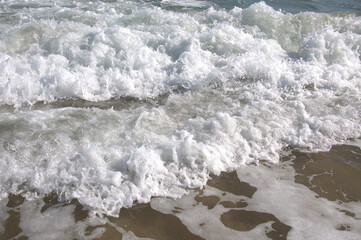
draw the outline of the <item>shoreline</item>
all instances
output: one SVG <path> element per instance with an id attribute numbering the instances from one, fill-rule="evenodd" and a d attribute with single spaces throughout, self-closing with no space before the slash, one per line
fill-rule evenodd
<path id="1" fill-rule="evenodd" d="M 55 195 L 27 202 L 23 197 L 12 195 L 0 201 L 0 207 L 4 213 L 0 219 L 0 239 L 37 239 L 42 236 L 51 239 L 70 238 L 81 239 L 133 239 L 141 238 L 164 239 L 213 239 L 251 238 L 294 239 L 295 237 L 320 239 L 335 233 L 344 239 L 354 239 L 361 234 L 361 205 L 361 190 L 358 186 L 361 181 L 361 150 L 358 146 L 344 145 L 336 145 L 328 152 L 311 153 L 293 152 L 294 159 L 283 157 L 278 165 L 262 162 L 257 166 L 243 166 L 230 173 L 223 172 L 218 176 L 212 176 L 203 189 L 190 190 L 189 194 L 178 199 L 154 198 L 148 204 L 138 204 L 128 209 L 122 208 L 118 217 L 98 216 L 89 219 L 88 212 L 76 199 L 68 203 L 59 203 Z M 312 224 L 317 225 L 318 235 L 312 236 Z M 303 230 L 300 223 L 307 227 Z"/>

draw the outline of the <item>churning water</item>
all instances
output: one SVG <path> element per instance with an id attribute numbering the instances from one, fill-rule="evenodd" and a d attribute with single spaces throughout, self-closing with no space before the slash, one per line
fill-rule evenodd
<path id="1" fill-rule="evenodd" d="M 136 202 L 149 202 L 152 197 L 178 198 L 193 188 L 204 186 L 210 175 L 233 170 L 242 165 L 257 163 L 262 160 L 278 163 L 281 154 L 290 148 L 310 152 L 328 150 L 333 145 L 361 137 L 361 2 L 356 0 L 338 1 L 247 1 L 221 0 L 105 1 L 37 1 L 13 0 L 0 2 L 0 197 L 5 198 L 10 194 L 22 195 L 29 199 L 40 198 L 55 193 L 62 202 L 76 199 L 94 213 L 117 216 L 121 208 L 131 206 Z"/>

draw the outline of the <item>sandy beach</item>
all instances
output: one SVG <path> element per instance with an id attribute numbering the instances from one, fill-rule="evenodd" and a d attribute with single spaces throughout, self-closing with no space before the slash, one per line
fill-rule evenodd
<path id="1" fill-rule="evenodd" d="M 111 0 L 86 1 L 82 0 L 0 0 L 0 240 L 129 239 L 218 239 L 360 240 L 361 232 L 361 27 L 361 2 L 356 0 L 226 0 Z"/>
<path id="2" fill-rule="evenodd" d="M 2 210 L 7 213 L 0 218 L 3 230 L 0 235 L 0 239 L 41 239 L 44 235 L 44 228 L 50 227 L 55 232 L 64 231 L 73 232 L 72 238 L 81 239 L 91 238 L 100 239 L 255 239 L 284 239 L 293 234 L 305 239 L 318 230 L 319 238 L 328 239 L 331 235 L 340 239 L 357 239 L 361 232 L 361 189 L 359 185 L 361 181 L 361 151 L 358 146 L 340 145 L 332 148 L 329 152 L 305 153 L 294 151 L 292 155 L 283 157 L 279 164 L 261 163 L 257 166 L 243 166 L 235 171 L 214 176 L 208 182 L 206 188 L 189 190 L 189 194 L 179 199 L 153 198 L 149 204 L 137 204 L 130 208 L 122 208 L 118 217 L 96 216 L 89 218 L 89 212 L 75 200 L 69 203 L 59 203 L 56 196 L 49 196 L 41 200 L 28 201 L 21 197 L 13 195 L 1 202 Z M 51 220 L 57 219 L 56 213 L 64 210 L 70 214 L 59 216 L 63 224 Z M 86 222 L 84 232 L 79 232 L 80 223 Z M 27 210 L 32 212 L 33 219 L 26 219 Z M 73 225 L 68 223 L 73 218 Z M 70 207 L 71 211 L 66 210 Z"/>

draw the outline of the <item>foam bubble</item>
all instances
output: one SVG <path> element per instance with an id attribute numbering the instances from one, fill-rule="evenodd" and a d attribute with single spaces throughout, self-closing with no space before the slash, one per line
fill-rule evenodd
<path id="1" fill-rule="evenodd" d="M 112 2 L 58 2 L 52 7 L 22 3 L 23 8 L 16 8 L 12 0 L 0 10 L 11 15 L 0 19 L 1 30 L 0 39 L 0 146 L 1 168 L 6 170 L 0 176 L 1 183 L 0 195 L 5 198 L 10 192 L 36 198 L 54 192 L 63 200 L 77 199 L 95 212 L 117 215 L 120 208 L 131 206 L 135 201 L 148 202 L 152 196 L 179 197 L 189 188 L 202 187 L 211 173 L 218 174 L 245 164 L 257 163 L 261 160 L 277 163 L 282 150 L 286 147 L 308 151 L 326 150 L 351 138 L 358 138 L 361 132 L 360 111 L 361 64 L 360 57 L 360 16 L 353 14 L 338 15 L 314 13 L 287 14 L 274 10 L 263 2 L 254 4 L 246 9 L 235 8 L 231 10 L 210 8 L 187 11 L 171 11 L 146 3 L 122 1 Z M 107 109 L 85 108 L 89 103 L 96 102 L 109 106 L 120 99 L 129 99 L 140 104 L 126 109 Z M 64 99 L 82 100 L 83 108 L 61 108 Z M 33 110 L 43 101 L 48 108 Z M 142 99 L 158 102 L 154 104 L 142 104 Z M 53 109 L 48 102 L 58 103 L 60 108 Z"/>
<path id="2" fill-rule="evenodd" d="M 134 109 L 116 111 L 112 110 L 66 108 L 18 112 L 1 114 L 1 146 L 2 168 L 7 170 L 1 175 L 2 193 L 27 194 L 33 191 L 41 196 L 55 192 L 64 200 L 78 199 L 83 204 L 98 211 L 114 215 L 124 206 L 131 206 L 134 201 L 148 202 L 152 196 L 178 197 L 187 192 L 186 188 L 203 187 L 210 173 L 216 174 L 233 169 L 242 164 L 257 163 L 260 159 L 278 163 L 280 151 L 288 145 L 305 150 L 326 149 L 334 143 L 339 142 L 359 131 L 358 119 L 350 117 L 341 120 L 332 115 L 324 115 L 318 116 L 306 109 L 305 105 L 298 101 L 290 102 L 286 109 L 275 102 L 264 100 L 253 100 L 245 106 L 238 99 L 240 93 L 212 91 L 207 93 L 172 95 L 163 106 L 146 108 L 142 106 Z M 230 99 L 234 104 L 229 106 Z M 255 94 L 260 93 L 254 88 Z M 227 107 L 229 112 L 223 112 Z"/>
<path id="3" fill-rule="evenodd" d="M 26 201 L 20 205 L 18 210 L 14 211 L 19 211 L 20 217 L 19 227 L 23 230 L 15 237 L 26 237 L 30 239 L 71 239 L 75 238 L 80 239 L 92 239 L 101 237 L 104 232 L 104 228 L 96 228 L 92 231 L 86 229 L 97 226 L 105 223 L 104 219 L 96 217 L 81 219 L 74 219 L 76 205 L 72 204 L 52 204 L 48 206 L 40 199 L 36 199 L 38 200 Z"/>
<path id="4" fill-rule="evenodd" d="M 196 89 L 207 87 L 215 82 L 234 84 L 235 80 L 245 78 L 249 79 L 269 81 L 282 87 L 297 88 L 312 81 L 317 87 L 322 88 L 326 84 L 336 90 L 346 86 L 352 88 L 360 77 L 359 27 L 360 18 L 354 15 L 338 16 L 316 13 L 285 14 L 274 10 L 263 2 L 255 4 L 246 9 L 235 8 L 230 11 L 210 9 L 199 12 L 187 13 L 169 12 L 162 9 L 145 5 L 128 12 L 134 3 L 120 2 L 111 4 L 100 3 L 96 5 L 88 4 L 69 7 L 60 5 L 53 8 L 40 7 L 31 10 L 23 9 L 24 13 L 32 19 L 15 26 L 7 24 L 6 29 L 0 40 L 1 58 L 1 89 L 0 102 L 4 104 L 19 105 L 41 101 L 53 101 L 60 98 L 77 97 L 92 101 L 106 100 L 118 96 L 153 97 L 179 86 Z M 40 15 L 53 17 L 37 18 Z"/>
<path id="5" fill-rule="evenodd" d="M 256 191 L 249 197 L 236 195 L 207 185 L 200 193 L 195 191 L 188 195 L 177 200 L 163 199 L 151 199 L 151 207 L 163 213 L 176 215 L 191 232 L 207 239 L 214 239 L 223 238 L 227 239 L 244 238 L 267 238 L 269 232 L 273 231 L 277 234 L 290 239 L 310 238 L 315 239 L 357 239 L 361 231 L 359 224 L 360 207 L 358 202 L 352 202 L 348 203 L 331 201 L 318 196 L 303 185 L 295 183 L 295 172 L 288 161 L 275 165 L 262 164 L 257 166 L 242 167 L 237 169 L 238 178 L 254 187 Z M 198 199 L 208 197 L 215 197 L 217 201 L 211 208 Z M 245 204 L 241 207 L 222 206 L 221 202 L 236 203 L 240 201 Z M 240 217 L 231 218 L 229 224 L 224 217 L 233 211 Z M 253 220 L 244 224 L 245 217 L 239 215 L 248 213 Z M 355 214 L 354 216 L 347 215 L 342 209 L 347 209 Z M 341 231 L 339 226 L 347 226 L 347 231 Z M 260 222 L 252 226 L 256 221 Z"/>

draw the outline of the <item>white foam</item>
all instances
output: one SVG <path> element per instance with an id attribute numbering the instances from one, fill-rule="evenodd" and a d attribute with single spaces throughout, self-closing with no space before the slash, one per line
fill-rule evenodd
<path id="1" fill-rule="evenodd" d="M 315 194 L 302 185 L 293 183 L 294 177 L 294 170 L 288 166 L 281 166 L 268 170 L 266 166 L 258 168 L 251 166 L 246 170 L 241 168 L 237 170 L 238 175 L 241 176 L 242 181 L 246 181 L 258 189 L 253 196 L 252 201 L 247 208 L 267 212 L 273 214 L 284 223 L 293 227 L 288 235 L 290 239 L 308 238 L 319 239 L 357 239 L 361 230 L 359 226 L 358 217 L 354 218 L 349 216 L 338 210 L 344 205 L 342 203 L 332 202 L 322 198 L 315 197 Z M 340 231 L 335 228 L 342 224 L 346 224 L 351 226 L 352 231 Z M 360 208 L 358 203 L 350 203 L 357 217 L 360 213 Z M 267 199 L 267 204 L 263 204 L 265 199 Z M 260 173 L 263 177 L 259 179 Z"/>
<path id="2" fill-rule="evenodd" d="M 0 114 L 0 167 L 4 170 L 0 177 L 0 195 L 5 198 L 10 192 L 36 198 L 55 191 L 63 201 L 75 198 L 95 212 L 117 215 L 120 208 L 137 202 L 148 202 L 152 196 L 180 197 L 190 188 L 203 187 L 210 173 L 232 170 L 241 165 L 265 160 L 276 163 L 283 148 L 288 146 L 305 151 L 327 150 L 334 144 L 344 143 L 348 138 L 358 138 L 361 133 L 360 104 L 361 71 L 360 48 L 361 17 L 352 14 L 341 16 L 314 13 L 286 14 L 274 10 L 264 3 L 257 3 L 246 9 L 218 10 L 211 7 L 205 10 L 184 12 L 169 11 L 149 4 L 124 1 L 109 3 L 98 2 L 72 3 L 59 1 L 52 7 L 40 6 L 14 9 L 9 6 L 17 1 L 10 1 L 1 11 L 11 11 L 11 17 L 0 18 L 0 102 L 2 110 Z M 163 94 L 182 89 L 187 93 L 172 94 L 160 105 L 136 107 L 119 111 L 81 108 L 67 108 L 35 110 L 20 107 L 41 101 L 50 102 L 65 98 L 84 99 L 88 101 L 106 101 L 113 98 L 132 96 L 135 101 L 146 98 L 156 99 Z M 19 109 L 11 112 L 3 105 L 13 105 Z"/>
<path id="3" fill-rule="evenodd" d="M 67 239 L 74 238 L 73 226 L 75 225 L 75 221 L 71 214 L 74 210 L 74 207 L 63 207 L 59 209 L 55 208 L 49 209 L 42 213 L 40 211 L 41 205 L 38 205 L 36 201 L 32 201 L 26 203 L 22 205 L 21 213 L 21 217 L 19 227 L 23 230 L 23 234 L 30 237 L 30 239 Z"/>
<path id="4" fill-rule="evenodd" d="M 346 119 L 338 120 L 331 116 L 309 116 L 303 104 L 297 102 L 289 108 L 281 108 L 277 103 L 266 101 L 252 101 L 246 108 L 238 103 L 229 107 L 229 102 L 234 96 L 217 91 L 208 93 L 179 95 L 170 97 L 164 106 L 147 109 L 143 107 L 122 111 L 108 110 L 68 108 L 19 112 L 1 114 L 1 147 L 2 169 L 6 169 L 1 176 L 3 196 L 10 192 L 15 194 L 28 193 L 31 189 L 41 196 L 55 191 L 65 200 L 76 198 L 83 204 L 95 210 L 116 216 L 121 207 L 132 205 L 134 201 L 148 202 L 152 196 L 164 196 L 175 198 L 185 194 L 187 188 L 202 187 L 207 180 L 209 173 L 218 174 L 223 171 L 231 170 L 242 164 L 257 162 L 261 159 L 277 163 L 283 147 L 290 145 L 302 149 L 326 149 L 335 142 L 342 140 L 341 136 L 351 136 L 359 130 L 358 119 Z M 220 112 L 228 107 L 229 113 Z M 212 109 L 203 113 L 199 109 Z M 198 117 L 192 118 L 196 113 Z"/>
<path id="5" fill-rule="evenodd" d="M 84 239 L 93 239 L 101 237 L 104 232 L 104 228 L 97 228 L 91 231 L 87 230 L 88 227 L 98 226 L 105 223 L 103 219 L 98 217 L 88 218 L 79 221 L 75 221 L 74 215 L 75 205 L 70 204 L 68 205 L 56 204 L 44 209 L 44 202 L 40 199 L 27 201 L 20 205 L 19 209 L 20 217 L 19 227 L 23 230 L 15 237 L 20 237 L 24 236 L 30 239 Z"/>
<path id="6" fill-rule="evenodd" d="M 173 7 L 183 7 L 184 9 L 191 8 L 206 8 L 211 6 L 212 4 L 206 1 L 202 1 L 186 0 L 162 0 L 161 3 L 162 6 Z"/>
<path id="7" fill-rule="evenodd" d="M 255 4 L 244 10 L 236 8 L 230 11 L 210 9 L 205 11 L 187 14 L 167 11 L 147 5 L 140 6 L 128 13 L 126 9 L 134 7 L 132 2 L 120 2 L 111 4 L 104 3 L 76 5 L 72 8 L 59 6 L 51 8 L 41 7 L 29 11 L 25 7 L 22 14 L 31 19 L 14 26 L 7 24 L 0 40 L 1 57 L 0 104 L 18 105 L 40 101 L 52 101 L 59 98 L 76 97 L 92 101 L 106 100 L 118 96 L 153 97 L 176 86 L 203 88 L 213 81 L 234 84 L 234 80 L 246 78 L 266 81 L 262 84 L 274 84 L 280 87 L 299 88 L 306 84 L 314 83 L 318 90 L 331 88 L 335 91 L 359 88 L 360 70 L 360 27 L 360 17 L 352 15 L 343 17 L 315 13 L 285 14 L 275 11 L 263 2 Z M 42 15 L 51 17 L 37 18 Z M 82 7 L 90 11 L 81 11 Z"/>
<path id="8" fill-rule="evenodd" d="M 333 202 L 323 198 L 318 197 L 304 185 L 294 183 L 295 172 L 288 162 L 277 165 L 269 166 L 262 165 L 237 168 L 237 173 L 241 181 L 244 181 L 257 188 L 251 199 L 244 196 L 238 196 L 207 186 L 204 190 L 203 196 L 216 196 L 220 199 L 219 202 L 226 201 L 230 201 L 235 203 L 241 200 L 249 205 L 241 208 L 241 210 L 272 214 L 283 223 L 291 227 L 286 239 L 358 239 L 361 232 L 360 223 L 359 225 L 361 210 L 359 202 L 341 203 L 343 202 Z M 262 239 L 267 238 L 266 234 L 272 227 L 273 220 L 259 225 L 249 231 L 236 231 L 226 227 L 221 221 L 221 216 L 233 208 L 225 208 L 219 204 L 210 209 L 201 203 L 197 203 L 194 199 L 198 192 L 192 192 L 192 193 L 178 200 L 162 199 L 152 199 L 151 204 L 152 208 L 163 213 L 176 215 L 190 231 L 206 239 L 240 239 L 244 238 L 249 239 Z M 343 212 L 339 210 L 346 209 L 354 213 L 355 217 L 348 216 Z M 349 227 L 347 231 L 340 231 L 337 228 L 343 225 Z M 177 208 L 177 213 L 172 212 Z"/>

